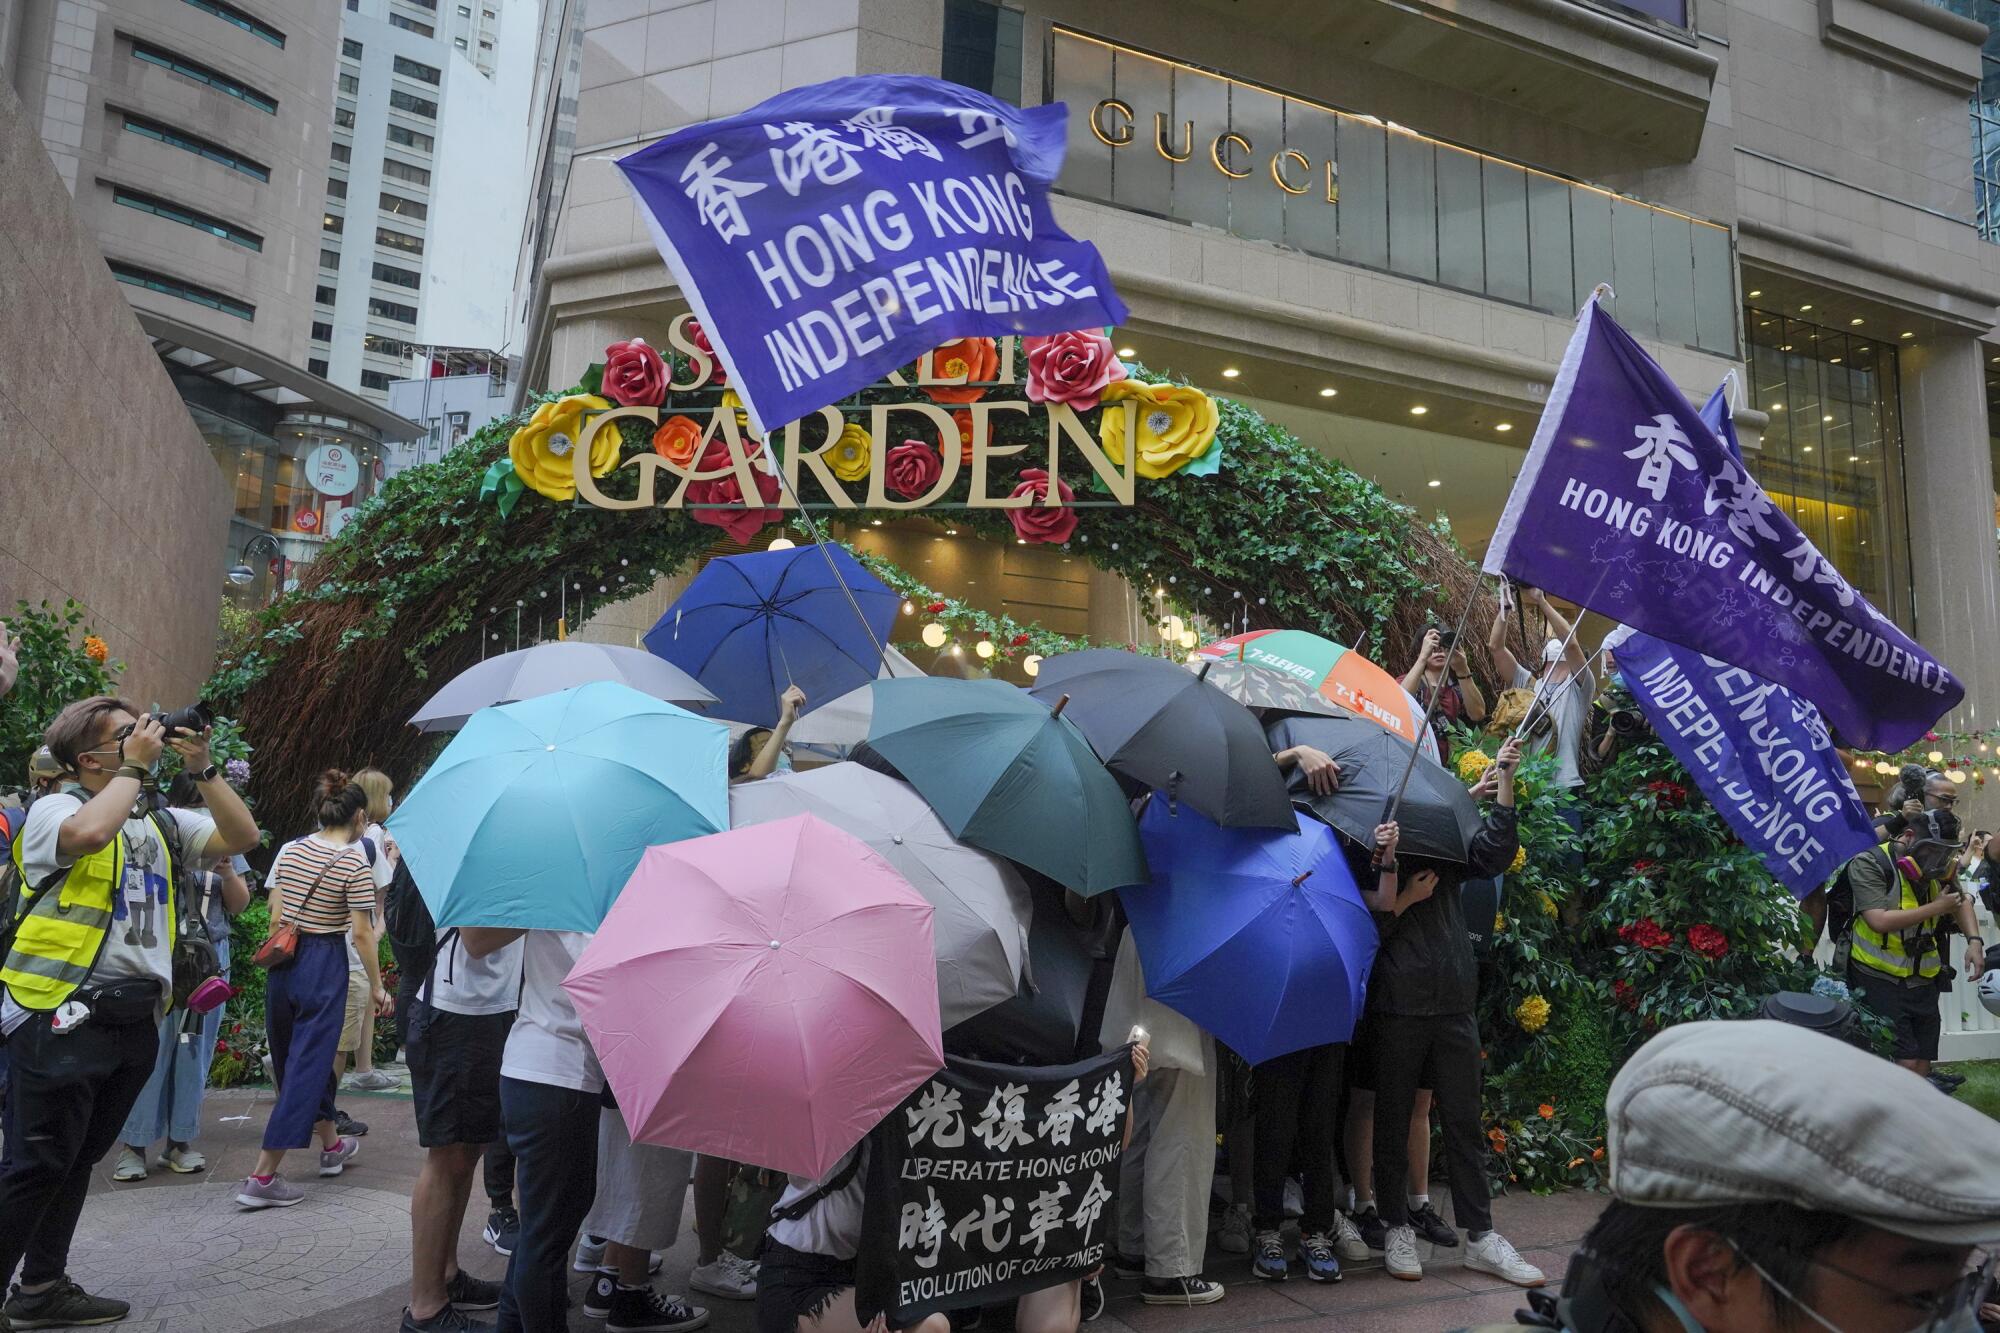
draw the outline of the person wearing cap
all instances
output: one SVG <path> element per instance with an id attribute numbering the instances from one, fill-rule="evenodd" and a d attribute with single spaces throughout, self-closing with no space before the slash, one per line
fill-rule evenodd
<path id="1" fill-rule="evenodd" d="M 1781 1022 L 1694 1022 L 1667 1029 L 1643 1047 L 1614 1079 L 1607 1100 L 1610 1203 L 1572 1256 L 1559 1299 L 1535 1292 L 1526 1324 L 1576 1333 L 1776 1333 L 1780 1330 L 1831 1330 L 1835 1333 L 1975 1333 L 1993 1299 L 1994 1245 L 2000 1242 L 2000 1125 L 1970 1106 L 1927 1096 L 1917 1078 L 1841 1041 Z"/>
<path id="2" fill-rule="evenodd" d="M 1524 586 L 1520 591 L 1523 602 L 1540 610 L 1548 633 L 1539 670 L 1532 671 L 1515 657 L 1506 644 L 1507 618 L 1504 604 L 1491 625 L 1487 645 L 1497 669 L 1513 688 L 1533 688 L 1537 694 L 1536 713 L 1545 713 L 1554 723 L 1555 784 L 1570 790 L 1582 785 L 1581 758 L 1597 683 L 1569 622 L 1549 603 L 1541 590 Z"/>

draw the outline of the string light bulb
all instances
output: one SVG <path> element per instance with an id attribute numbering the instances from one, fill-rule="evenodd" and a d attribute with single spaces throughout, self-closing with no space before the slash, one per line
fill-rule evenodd
<path id="1" fill-rule="evenodd" d="M 994 646 L 989 640 L 981 639 L 975 646 L 975 653 L 982 659 L 990 659 L 994 653 Z"/>
<path id="2" fill-rule="evenodd" d="M 1022 660 L 1022 669 L 1029 678 L 1034 678 L 1038 676 L 1041 663 L 1043 659 L 1040 654 L 1029 654 Z M 2000 776 L 2000 770 L 1996 770 L 1996 776 Z"/>
<path id="3" fill-rule="evenodd" d="M 947 631 L 942 624 L 933 622 L 924 626 L 921 632 L 922 642 L 927 646 L 934 649 L 943 647 L 949 636 Z"/>
<path id="4" fill-rule="evenodd" d="M 1967 775 L 1964 770 L 1957 768 L 1952 768 L 1946 772 L 1945 776 L 1954 783 L 1964 783 L 1967 779 Z"/>
<path id="5" fill-rule="evenodd" d="M 914 610 L 913 604 L 910 600 L 906 599 L 901 604 L 901 613 L 905 615 L 913 614 Z"/>
<path id="6" fill-rule="evenodd" d="M 950 651 L 951 655 L 955 658 L 960 658 L 963 654 L 963 648 L 961 644 L 955 642 L 951 644 Z"/>
<path id="7" fill-rule="evenodd" d="M 1930 764 L 1935 765 L 1941 763 L 1944 757 L 1941 751 L 1933 750 L 1927 754 L 1927 760 Z"/>
<path id="8" fill-rule="evenodd" d="M 778 551 L 796 548 L 796 543 L 787 537 L 780 536 L 769 543 L 767 550 Z"/>

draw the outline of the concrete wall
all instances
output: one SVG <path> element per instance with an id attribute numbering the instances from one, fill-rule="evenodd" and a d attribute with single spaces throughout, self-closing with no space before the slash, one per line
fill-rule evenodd
<path id="1" fill-rule="evenodd" d="M 10 87 L 0 86 L 0 258 L 0 283 L 15 317 L 0 321 L 0 602 L 76 599 L 87 606 L 91 623 L 128 667 L 122 686 L 141 701 L 180 705 L 192 700 L 212 665 L 222 584 L 221 557 L 229 506 L 224 481 L 152 347 L 78 217 L 37 131 Z"/>

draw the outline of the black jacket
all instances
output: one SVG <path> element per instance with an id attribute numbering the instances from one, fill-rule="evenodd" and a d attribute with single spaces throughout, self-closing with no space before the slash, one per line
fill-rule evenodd
<path id="1" fill-rule="evenodd" d="M 1373 914 L 1382 937 L 1369 986 L 1367 1012 L 1413 1016 L 1447 1016 L 1473 1013 L 1477 995 L 1477 966 L 1471 937 L 1463 912 L 1460 889 L 1467 879 L 1497 876 L 1507 871 L 1519 847 L 1516 812 L 1512 807 L 1490 806 L 1482 830 L 1470 841 L 1468 865 L 1405 858 L 1406 876 L 1414 863 L 1436 869 L 1440 880 L 1431 896 L 1398 916 L 1388 913 Z"/>

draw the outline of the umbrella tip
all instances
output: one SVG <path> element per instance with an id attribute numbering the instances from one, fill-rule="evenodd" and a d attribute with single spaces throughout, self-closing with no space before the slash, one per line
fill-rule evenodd
<path id="1" fill-rule="evenodd" d="M 1199 669 L 1197 676 L 1197 681 L 1204 681 L 1213 664 L 1212 659 L 1205 659 Z"/>
<path id="2" fill-rule="evenodd" d="M 1064 693 L 1059 699 L 1052 710 L 1051 714 L 1052 718 L 1060 716 L 1070 699 L 1070 695 Z"/>
<path id="3" fill-rule="evenodd" d="M 1303 884 L 1304 881 L 1310 877 L 1313 871 L 1308 869 L 1295 877 L 1292 882 L 1292 887 L 1296 888 Z"/>

